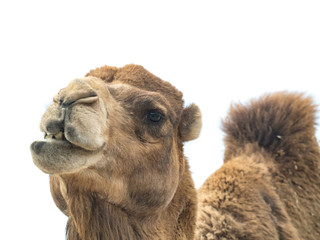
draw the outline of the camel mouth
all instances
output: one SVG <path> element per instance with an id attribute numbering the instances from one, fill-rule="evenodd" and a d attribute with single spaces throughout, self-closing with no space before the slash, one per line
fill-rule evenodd
<path id="1" fill-rule="evenodd" d="M 105 146 L 105 144 L 98 149 L 94 151 L 90 151 L 73 144 L 65 139 L 57 139 L 57 136 L 54 137 L 49 135 L 43 140 L 33 142 L 30 147 L 32 158 L 34 163 L 39 169 L 48 174 L 54 174 L 71 173 L 95 163 L 97 161 L 101 158 L 98 157 L 102 154 L 101 153 Z"/>
<path id="2" fill-rule="evenodd" d="M 71 173 L 95 163 L 99 158 L 100 155 L 106 144 L 105 142 L 97 148 L 92 148 L 79 144 L 75 141 L 70 140 L 62 130 L 58 133 L 54 134 L 46 132 L 44 134 L 44 139 L 42 140 L 35 141 L 31 144 L 30 148 L 34 164 L 41 170 L 46 173 L 51 174 Z"/>
<path id="3" fill-rule="evenodd" d="M 52 134 L 47 132 L 44 133 L 44 139 L 48 141 L 53 140 L 62 140 L 67 141 L 67 140 L 63 131 L 60 132 L 56 134 Z"/>
<path id="4" fill-rule="evenodd" d="M 45 144 L 49 144 L 54 146 L 52 147 L 56 147 L 58 152 L 61 152 L 58 150 L 62 150 L 62 146 L 71 148 L 75 149 L 82 150 L 89 152 L 96 152 L 100 150 L 104 145 L 105 147 L 105 143 L 100 146 L 97 148 L 90 148 L 89 146 L 85 146 L 74 141 L 69 137 L 67 135 L 67 138 L 65 134 L 62 130 L 61 132 L 54 134 L 46 132 L 44 134 L 44 139 L 33 142 L 31 146 L 32 150 L 34 150 L 35 153 L 39 153 L 41 150 L 41 146 Z"/>
<path id="5" fill-rule="evenodd" d="M 68 146 L 70 149 L 70 147 L 82 149 L 80 146 L 78 146 L 71 141 L 67 139 L 63 131 L 55 134 L 54 134 L 46 132 L 44 134 L 44 138 L 45 139 L 36 141 L 31 145 L 32 149 L 33 150 L 37 153 L 43 152 L 42 151 L 41 147 L 45 144 L 49 146 L 50 144 L 53 148 L 54 146 L 57 150 L 57 152 L 61 152 L 60 150 L 64 149 L 61 147 L 63 146 L 64 147 Z M 38 143 L 36 145 L 32 145 L 36 143 Z"/>
<path id="6" fill-rule="evenodd" d="M 62 129 L 57 133 L 53 133 L 45 132 L 43 141 L 48 143 L 49 144 L 56 144 L 60 145 L 64 143 L 65 144 L 73 145 L 73 146 L 78 148 L 81 149 L 94 152 L 95 151 L 99 150 L 105 143 L 104 142 L 93 146 L 88 143 L 84 141 L 82 141 L 83 137 L 81 135 L 77 134 L 77 129 L 73 127 L 69 127 L 67 133 L 65 133 L 64 129 Z"/>
<path id="7" fill-rule="evenodd" d="M 73 145 L 69 142 L 65 140 L 58 140 L 53 138 L 53 136 L 47 137 L 51 135 L 49 135 L 43 140 L 33 142 L 30 147 L 31 152 L 34 164 L 42 171 L 49 174 L 62 172 L 66 171 L 70 171 L 71 169 L 66 168 L 67 162 L 69 161 L 69 157 L 71 153 L 75 154 L 76 153 L 81 154 L 82 150 Z"/>

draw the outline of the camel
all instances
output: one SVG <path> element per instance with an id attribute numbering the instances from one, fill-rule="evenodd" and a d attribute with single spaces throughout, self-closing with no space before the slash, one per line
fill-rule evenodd
<path id="1" fill-rule="evenodd" d="M 319 147 L 315 137 L 315 108 L 310 98 L 297 94 L 284 92 L 265 96 L 247 105 L 234 105 L 223 123 L 226 147 L 224 165 L 209 177 L 200 189 L 196 191 L 190 172 L 188 162 L 183 152 L 183 143 L 198 138 L 201 130 L 201 111 L 195 103 L 185 107 L 181 92 L 167 82 L 155 76 L 140 66 L 131 64 L 120 68 L 106 66 L 92 70 L 84 77 L 72 81 L 56 95 L 41 119 L 40 128 L 44 135 L 44 140 L 36 141 L 30 147 L 35 165 L 50 176 L 50 189 L 55 204 L 68 218 L 66 233 L 69 240 L 138 239 L 148 240 L 167 239 L 171 240 L 214 239 L 319 239 L 320 229 L 320 177 L 319 172 L 320 156 Z"/>

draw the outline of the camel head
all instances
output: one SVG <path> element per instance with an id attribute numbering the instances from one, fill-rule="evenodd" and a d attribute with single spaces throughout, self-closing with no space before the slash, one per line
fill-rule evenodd
<path id="1" fill-rule="evenodd" d="M 59 178 L 67 190 L 63 191 L 64 202 L 73 188 L 83 192 L 94 192 L 103 196 L 113 203 L 129 209 L 138 209 L 140 204 L 144 211 L 148 203 L 157 209 L 165 207 L 172 199 L 184 172 L 185 160 L 182 150 L 183 142 L 197 138 L 201 128 L 201 114 L 199 108 L 193 104 L 185 108 L 183 106 L 182 94 L 171 85 L 153 75 L 140 66 L 128 65 L 122 68 L 104 67 L 92 71 L 85 77 L 73 80 L 53 98 L 53 103 L 48 107 L 41 120 L 40 128 L 44 135 L 44 139 L 31 144 L 31 152 L 35 165 L 44 172 Z"/>

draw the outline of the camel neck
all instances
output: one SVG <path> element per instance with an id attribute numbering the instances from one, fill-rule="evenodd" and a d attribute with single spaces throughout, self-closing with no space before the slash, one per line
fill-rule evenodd
<path id="1" fill-rule="evenodd" d="M 95 194 L 91 194 L 90 196 L 86 195 L 80 195 L 69 198 L 70 215 L 67 227 L 67 240 L 91 240 L 114 239 L 114 240 L 121 239 L 145 239 L 139 229 L 134 226 L 139 226 L 138 222 L 127 214 L 125 210 L 113 204 L 109 203 Z"/>
<path id="2" fill-rule="evenodd" d="M 196 192 L 190 174 L 188 165 L 186 164 L 183 176 L 178 186 L 174 197 L 166 207 L 152 211 L 146 206 L 143 208 L 128 204 L 122 203 L 121 205 L 109 202 L 108 197 L 86 189 L 78 187 L 76 179 L 65 179 L 66 187 L 64 197 L 67 208 L 66 212 L 69 217 L 67 228 L 67 240 L 106 240 L 111 239 L 115 240 L 122 239 L 156 240 L 165 239 L 186 240 L 193 239 L 194 233 L 197 201 Z M 76 185 L 70 184 L 70 182 Z"/>

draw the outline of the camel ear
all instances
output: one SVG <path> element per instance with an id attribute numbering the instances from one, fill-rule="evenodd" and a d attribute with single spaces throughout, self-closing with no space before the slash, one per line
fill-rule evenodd
<path id="1" fill-rule="evenodd" d="M 202 125 L 201 111 L 200 110 L 198 106 L 194 104 L 192 104 L 183 110 L 181 121 L 179 126 L 179 130 L 181 137 L 183 141 L 188 141 L 193 140 L 199 137 Z"/>

